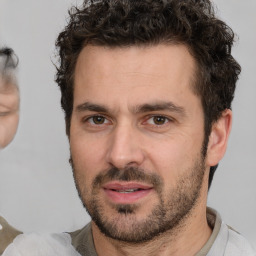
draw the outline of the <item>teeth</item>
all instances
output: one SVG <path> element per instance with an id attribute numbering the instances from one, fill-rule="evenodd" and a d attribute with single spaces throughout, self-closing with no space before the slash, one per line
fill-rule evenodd
<path id="1" fill-rule="evenodd" d="M 117 192 L 122 193 L 129 193 L 134 192 L 140 190 L 138 189 L 128 189 L 124 190 L 117 190 Z"/>

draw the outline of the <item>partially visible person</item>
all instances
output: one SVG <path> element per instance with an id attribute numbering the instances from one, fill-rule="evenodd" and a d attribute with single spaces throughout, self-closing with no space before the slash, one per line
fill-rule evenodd
<path id="1" fill-rule="evenodd" d="M 18 59 L 11 48 L 1 48 L 0 51 L 0 149 L 6 147 L 12 140 L 17 130 L 19 119 L 19 90 L 17 85 L 16 72 L 16 68 L 18 64 Z"/>
<path id="2" fill-rule="evenodd" d="M 8 224 L 8 223 L 4 218 L 0 216 L 0 255 L 2 255 L 2 254 L 9 244 L 13 242 L 13 241 L 17 236 L 21 234 L 21 232 L 17 230 Z"/>
<path id="3" fill-rule="evenodd" d="M 5 256 L 28 256 L 32 255 L 43 256 L 79 256 L 79 255 L 71 244 L 71 238 L 69 234 L 42 234 L 36 233 L 24 234 L 10 225 L 1 215 L 0 217 L 0 255 Z M 19 91 L 16 76 L 16 70 L 18 63 L 18 59 L 13 50 L 9 48 L 0 48 L 0 149 L 2 149 L 9 145 L 13 139 L 17 130 L 19 119 Z"/>
<path id="4" fill-rule="evenodd" d="M 5 47 L 6 48 L 0 48 L 0 149 L 5 148 L 13 139 L 17 130 L 19 119 L 19 91 L 17 83 L 16 74 L 16 70 L 18 63 L 18 59 L 13 50 L 9 48 Z M 0 216 L 0 256 L 5 246 L 12 242 L 15 237 L 21 233 L 17 230 L 12 227 Z M 4 231 L 6 231 L 4 236 L 3 233 Z"/>

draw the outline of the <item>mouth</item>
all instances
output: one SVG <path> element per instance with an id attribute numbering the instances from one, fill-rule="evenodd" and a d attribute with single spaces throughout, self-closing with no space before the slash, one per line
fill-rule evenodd
<path id="1" fill-rule="evenodd" d="M 124 204 L 129 204 L 134 203 L 140 200 L 145 197 L 150 193 L 152 192 L 153 188 L 153 187 L 148 185 L 137 183 L 132 182 L 134 183 L 128 182 L 130 183 L 118 182 L 112 182 L 104 185 L 103 188 L 104 191 L 108 200 L 109 200 L 113 203 Z"/>
<path id="2" fill-rule="evenodd" d="M 115 191 L 119 193 L 132 193 L 137 191 L 141 191 L 143 189 L 138 189 L 134 188 L 136 189 L 132 189 L 118 190 L 114 190 L 114 189 L 111 191 Z"/>

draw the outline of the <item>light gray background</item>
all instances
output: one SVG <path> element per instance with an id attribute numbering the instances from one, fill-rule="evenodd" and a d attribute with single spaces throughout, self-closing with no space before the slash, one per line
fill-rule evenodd
<path id="1" fill-rule="evenodd" d="M 0 0 L 0 45 L 6 44 L 14 48 L 20 58 L 19 79 L 21 94 L 21 116 L 19 130 L 13 143 L 0 153 L 0 213 L 13 225 L 23 231 L 49 231 L 54 232 L 69 231 L 79 228 L 90 220 L 78 198 L 73 182 L 71 169 L 68 163 L 69 152 L 68 145 L 64 130 L 64 117 L 59 105 L 60 93 L 54 81 L 55 70 L 51 62 L 54 57 L 54 44 L 57 34 L 64 27 L 68 8 L 77 1 L 73 0 Z M 256 0 L 216 0 L 220 15 L 234 30 L 239 36 L 239 41 L 236 45 L 233 52 L 243 69 L 236 93 L 236 97 L 233 105 L 234 115 L 233 128 L 227 152 L 217 171 L 209 197 L 209 205 L 217 209 L 221 214 L 226 223 L 238 230 L 256 247 L 256 161 L 256 70 Z"/>

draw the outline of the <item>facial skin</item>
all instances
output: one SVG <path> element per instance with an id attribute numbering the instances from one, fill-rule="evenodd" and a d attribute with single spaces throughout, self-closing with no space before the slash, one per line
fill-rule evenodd
<path id="1" fill-rule="evenodd" d="M 6 83 L 0 76 L 0 149 L 6 147 L 12 140 L 16 132 L 18 126 L 19 118 L 19 93 L 18 89 L 15 85 L 8 83 Z"/>
<path id="2" fill-rule="evenodd" d="M 128 251 L 117 245 L 123 242 L 133 244 L 159 240 L 168 245 L 172 239 L 171 246 L 156 246 L 155 255 L 194 255 L 208 239 L 211 232 L 206 220 L 206 207 L 209 167 L 217 163 L 224 153 L 225 141 L 221 150 L 217 150 L 216 146 L 227 137 L 231 116 L 230 112 L 214 129 L 209 142 L 210 152 L 205 159 L 202 155 L 202 148 L 204 140 L 204 126 L 203 111 L 199 97 L 193 93 L 192 85 L 195 80 L 196 65 L 186 46 L 159 45 L 145 48 L 134 47 L 115 49 L 93 46 L 86 46 L 79 56 L 75 72 L 74 95 L 74 102 L 70 133 L 70 147 L 75 181 L 81 198 L 93 220 L 92 225 L 95 245 L 98 254 L 103 256 L 107 248 L 111 255 L 129 255 Z"/>

